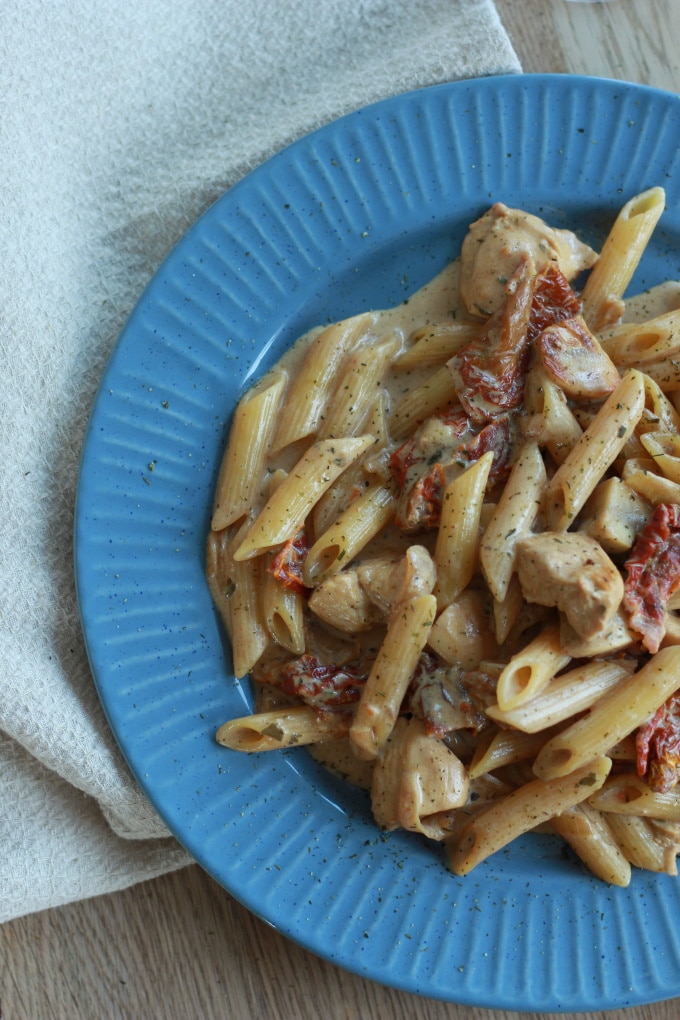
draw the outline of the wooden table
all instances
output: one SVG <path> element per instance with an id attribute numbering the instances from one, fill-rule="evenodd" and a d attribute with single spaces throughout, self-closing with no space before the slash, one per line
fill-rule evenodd
<path id="1" fill-rule="evenodd" d="M 239 905 L 196 866 L 122 892 L 5 923 L 0 932 L 0 1017 L 4 1020 L 106 1020 L 119 1017 L 155 1020 L 250 1018 L 257 1020 L 347 1020 L 381 1018 L 420 1020 L 479 1020 L 493 1016 L 506 1019 L 532 1016 L 449 1005 L 384 988 L 340 970 L 286 940 Z M 628 80 L 680 92 L 680 25 L 674 0 L 611 0 L 607 3 L 569 2 L 565 0 L 497 0 L 497 6 L 526 72 L 580 73 Z M 611 1020 L 675 1020 L 680 1014 L 680 1000 L 596 1015 Z"/>

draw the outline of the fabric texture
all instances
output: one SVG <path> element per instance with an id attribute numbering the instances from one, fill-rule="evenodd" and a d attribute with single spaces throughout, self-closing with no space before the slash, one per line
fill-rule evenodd
<path id="1" fill-rule="evenodd" d="M 0 24 L 0 357 L 0 920 L 121 888 L 190 862 L 127 770 L 108 727 L 91 678 L 78 618 L 72 561 L 72 535 L 79 455 L 98 381 L 128 313 L 167 252 L 206 207 L 247 172 L 288 142 L 346 112 L 389 95 L 458 78 L 521 70 L 491 0 L 152 0 L 63 0 L 7 0 Z"/>

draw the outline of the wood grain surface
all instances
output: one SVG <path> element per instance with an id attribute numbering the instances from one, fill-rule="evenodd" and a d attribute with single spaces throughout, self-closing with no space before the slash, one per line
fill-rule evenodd
<path id="1" fill-rule="evenodd" d="M 109 1018 L 239 1020 L 356 1020 L 407 1020 L 527 1020 L 532 1015 L 450 1005 L 385 988 L 335 968 L 285 939 L 238 904 L 196 866 L 119 893 L 11 921 L 0 928 L 0 1020 L 105 1020 Z M 587 74 L 628 80 L 680 92 L 680 22 L 677 0 L 613 0 L 597 3 L 562 0 L 497 0 L 497 7 L 525 71 Z M 680 1015 L 679 999 L 648 1006 L 588 1015 L 605 1020 L 676 1020 Z"/>

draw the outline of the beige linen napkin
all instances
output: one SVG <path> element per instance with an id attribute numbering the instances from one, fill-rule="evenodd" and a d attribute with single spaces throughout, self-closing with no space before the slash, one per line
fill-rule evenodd
<path id="1" fill-rule="evenodd" d="M 128 313 L 165 254 L 210 202 L 279 147 L 339 115 L 391 94 L 453 79 L 521 69 L 491 0 L 135 0 L 6 0 L 0 22 L 0 687 L 0 920 L 127 886 L 190 862 L 128 773 L 103 716 L 89 672 L 76 607 L 72 562 L 73 507 L 83 434 L 99 378 Z"/>

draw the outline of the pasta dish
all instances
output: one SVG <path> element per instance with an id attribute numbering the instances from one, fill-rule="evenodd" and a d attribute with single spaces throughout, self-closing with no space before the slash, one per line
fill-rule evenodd
<path id="1" fill-rule="evenodd" d="M 680 285 L 671 281 L 633 299 L 625 293 L 664 208 L 664 190 L 658 186 L 633 197 L 619 211 L 599 254 L 572 233 L 498 201 L 469 227 L 458 259 L 402 305 L 313 329 L 240 400 L 218 477 L 205 563 L 210 592 L 231 641 L 235 676 L 252 676 L 256 699 L 254 714 L 225 722 L 216 734 L 219 744 L 243 752 L 268 752 L 304 744 L 319 761 L 369 791 L 374 819 L 382 830 L 406 829 L 443 844 L 449 869 L 462 876 L 521 834 L 536 830 L 559 835 L 594 874 L 612 884 L 628 885 L 632 866 L 675 875 L 680 832 Z"/>

